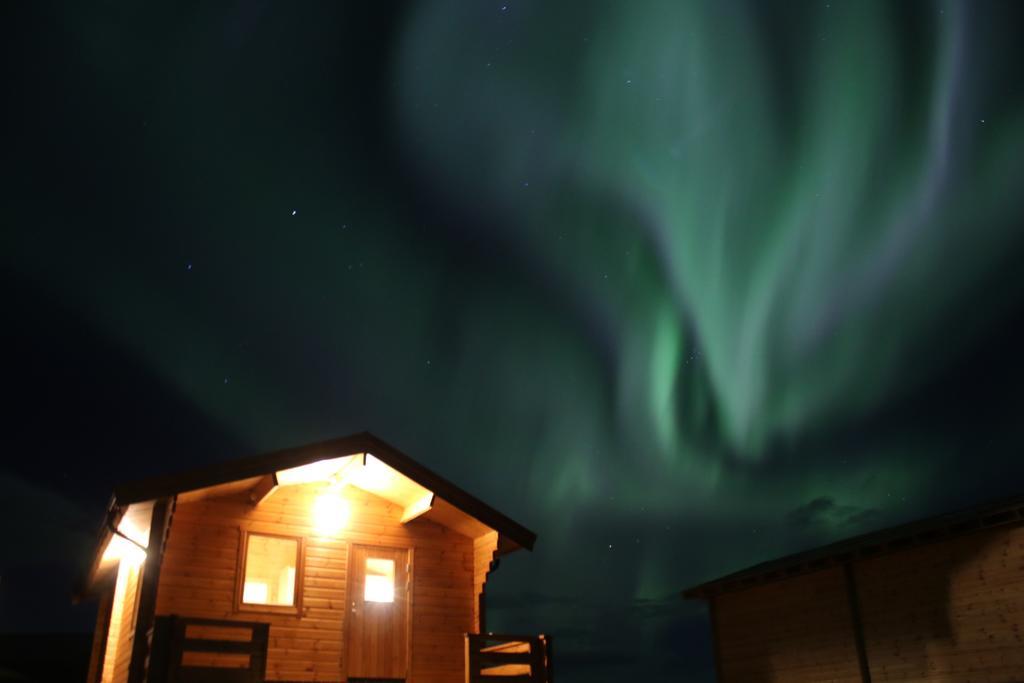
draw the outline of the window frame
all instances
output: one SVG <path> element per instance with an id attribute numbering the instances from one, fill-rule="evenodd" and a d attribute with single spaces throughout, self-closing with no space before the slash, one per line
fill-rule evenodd
<path id="1" fill-rule="evenodd" d="M 234 606 L 236 612 L 294 615 L 301 616 L 302 612 L 305 544 L 305 538 L 300 536 L 246 529 L 240 529 L 240 538 L 235 587 Z M 247 603 L 243 601 L 247 554 L 249 540 L 252 535 L 287 540 L 296 542 L 296 557 L 294 599 L 294 605 L 280 605 Z"/>

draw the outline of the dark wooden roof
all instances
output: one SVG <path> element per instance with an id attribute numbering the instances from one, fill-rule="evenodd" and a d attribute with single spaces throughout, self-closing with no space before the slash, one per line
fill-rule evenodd
<path id="1" fill-rule="evenodd" d="M 850 538 L 834 543 L 759 564 L 737 572 L 683 590 L 682 597 L 690 599 L 706 599 L 721 593 L 744 589 L 765 583 L 831 567 L 858 559 L 872 557 L 908 548 L 941 541 L 952 537 L 998 526 L 1024 523 L 1024 495 L 988 502 L 968 509 L 927 518 Z"/>
<path id="2" fill-rule="evenodd" d="M 488 526 L 520 547 L 532 550 L 536 537 L 534 533 L 412 459 L 394 447 L 368 432 L 363 432 L 349 436 L 212 465 L 174 474 L 149 478 L 121 485 L 115 488 L 112 508 L 172 496 L 179 493 L 244 479 L 298 466 L 324 459 L 359 453 L 369 453 L 454 506 Z"/>

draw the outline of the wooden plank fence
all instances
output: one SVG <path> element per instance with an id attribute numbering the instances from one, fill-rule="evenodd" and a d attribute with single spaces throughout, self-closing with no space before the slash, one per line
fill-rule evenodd
<path id="1" fill-rule="evenodd" d="M 552 651 L 550 635 L 527 636 L 487 633 L 483 634 L 466 634 L 466 645 L 465 650 L 466 666 L 465 683 L 553 683 Z"/>
<path id="2" fill-rule="evenodd" d="M 269 624 L 265 623 L 183 617 L 172 615 L 157 617 L 154 623 L 151 654 L 148 669 L 147 683 L 261 683 L 265 680 Z M 236 634 L 249 630 L 249 639 L 212 637 L 219 632 Z"/>

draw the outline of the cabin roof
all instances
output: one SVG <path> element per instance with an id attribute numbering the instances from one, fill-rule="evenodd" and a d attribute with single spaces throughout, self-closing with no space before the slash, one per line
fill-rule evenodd
<path id="1" fill-rule="evenodd" d="M 355 454 L 370 453 L 384 463 L 435 494 L 460 510 L 495 530 L 520 547 L 532 550 L 536 537 L 533 532 L 414 460 L 393 446 L 368 432 L 362 432 L 352 435 L 215 464 L 172 474 L 142 479 L 117 486 L 114 491 L 114 505 L 123 506 L 264 475 L 326 459 Z"/>
<path id="2" fill-rule="evenodd" d="M 761 563 L 689 588 L 682 592 L 683 597 L 689 599 L 708 599 L 718 594 L 743 589 L 770 582 L 839 565 L 858 559 L 873 557 L 998 526 L 1024 523 L 1024 495 L 982 503 L 970 508 L 934 516 L 845 539 L 837 542 Z"/>
<path id="3" fill-rule="evenodd" d="M 366 431 L 347 436 L 126 483 L 115 487 L 100 536 L 97 552 L 87 576 L 83 577 L 78 596 L 87 594 L 100 568 L 103 551 L 113 534 L 124 535 L 119 529 L 123 521 L 142 531 L 141 538 L 125 537 L 129 543 L 144 546 L 149 523 L 148 516 L 155 500 L 177 496 L 199 497 L 257 489 L 265 479 L 276 485 L 278 476 L 313 463 L 346 459 L 350 456 L 370 456 L 405 477 L 405 493 L 420 491 L 429 494 L 428 518 L 474 537 L 488 528 L 499 533 L 497 555 L 506 554 L 520 548 L 532 550 L 536 537 L 533 532 L 411 458 L 396 448 Z M 140 521 L 131 525 L 134 517 Z"/>

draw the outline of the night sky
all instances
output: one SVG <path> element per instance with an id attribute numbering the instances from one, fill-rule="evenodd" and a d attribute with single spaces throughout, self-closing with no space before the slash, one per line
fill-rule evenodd
<path id="1" fill-rule="evenodd" d="M 71 583 L 87 561 L 112 488 L 120 481 L 369 430 L 537 532 L 536 551 L 506 557 L 488 585 L 490 629 L 553 634 L 560 681 L 712 681 L 710 639 L 703 605 L 680 599 L 684 587 L 767 559 L 916 518 L 1024 491 L 1024 287 L 1024 90 L 1021 4 L 1014 2 L 515 2 L 408 3 L 7 3 L 1 11 L 3 98 L 1 273 L 4 294 L 3 453 L 0 465 L 0 632 L 91 630 L 95 607 L 70 605 Z"/>

